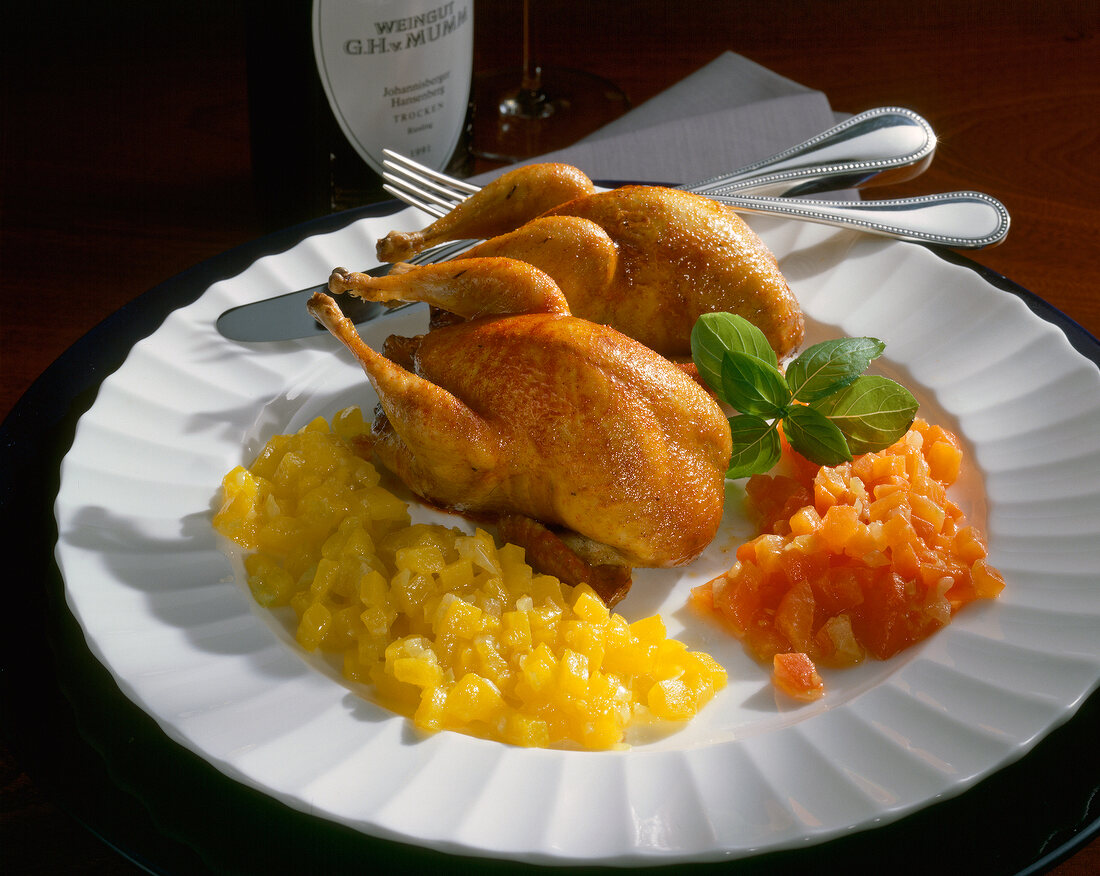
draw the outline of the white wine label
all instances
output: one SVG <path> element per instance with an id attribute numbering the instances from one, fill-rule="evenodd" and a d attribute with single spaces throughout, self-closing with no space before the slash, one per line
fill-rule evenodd
<path id="1" fill-rule="evenodd" d="M 315 0 L 313 7 L 313 42 L 319 74 L 335 118 L 352 146 L 376 172 L 382 173 L 382 148 L 389 148 L 436 169 L 443 169 L 455 152 L 465 125 L 472 73 L 473 31 L 472 0 Z"/>

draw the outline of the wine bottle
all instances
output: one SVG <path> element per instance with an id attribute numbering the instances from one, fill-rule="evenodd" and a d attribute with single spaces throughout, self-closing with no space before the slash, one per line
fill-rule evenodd
<path id="1" fill-rule="evenodd" d="M 473 0 L 268 0 L 249 4 L 248 21 L 249 104 L 254 178 L 261 220 L 272 229 L 331 212 L 387 198 L 381 186 L 381 149 L 391 148 L 432 167 L 462 176 L 469 170 L 470 90 L 473 44 Z"/>

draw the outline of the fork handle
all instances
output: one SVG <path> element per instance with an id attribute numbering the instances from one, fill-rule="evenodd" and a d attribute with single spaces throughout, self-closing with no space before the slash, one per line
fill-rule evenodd
<path id="1" fill-rule="evenodd" d="M 828 201 L 745 195 L 707 195 L 739 212 L 776 215 L 883 235 L 903 240 L 944 246 L 957 249 L 975 249 L 998 244 L 1008 232 L 1010 220 L 1008 210 L 997 200 L 981 192 L 963 191 L 901 199 L 868 201 Z"/>
<path id="2" fill-rule="evenodd" d="M 896 107 L 881 107 L 861 113 L 791 148 L 739 169 L 684 187 L 690 191 L 702 194 L 729 194 L 746 191 L 767 195 L 802 195 L 904 180 L 921 173 L 931 160 L 936 147 L 936 137 L 929 123 L 919 115 L 907 109 Z"/>

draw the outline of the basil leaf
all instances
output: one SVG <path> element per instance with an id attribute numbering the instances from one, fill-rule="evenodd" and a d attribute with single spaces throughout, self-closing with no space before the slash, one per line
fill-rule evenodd
<path id="1" fill-rule="evenodd" d="M 738 412 L 768 418 L 781 417 L 790 399 L 790 393 L 783 377 L 776 367 L 767 364 L 752 355 L 743 352 L 727 351 L 723 356 L 719 395 Z"/>
<path id="2" fill-rule="evenodd" d="M 788 365 L 786 372 L 786 379 L 794 398 L 804 402 L 811 402 L 837 391 L 855 381 L 867 368 L 872 360 L 884 352 L 885 344 L 876 338 L 860 337 L 826 341 L 809 347 Z"/>
<path id="3" fill-rule="evenodd" d="M 919 405 L 910 392 L 899 384 L 885 377 L 873 375 L 862 377 L 832 396 L 813 403 L 812 407 L 823 414 L 845 434 L 850 451 L 854 454 L 879 451 L 889 446 L 905 434 L 912 423 Z"/>
<path id="4" fill-rule="evenodd" d="M 853 459 L 844 435 L 825 415 L 811 407 L 795 405 L 788 410 L 783 422 L 784 433 L 792 448 L 815 464 L 832 466 Z"/>
<path id="5" fill-rule="evenodd" d="M 779 462 L 781 455 L 781 448 L 777 426 L 774 422 L 770 424 L 760 418 L 748 415 L 739 415 L 729 419 L 733 450 L 726 478 L 735 479 L 768 472 Z"/>
<path id="6" fill-rule="evenodd" d="M 690 342 L 693 361 L 706 384 L 717 392 L 721 385 L 721 373 L 723 354 L 728 351 L 737 351 L 749 354 L 776 368 L 777 358 L 762 332 L 746 319 L 737 315 L 728 313 L 708 313 L 699 317 L 692 329 Z"/>

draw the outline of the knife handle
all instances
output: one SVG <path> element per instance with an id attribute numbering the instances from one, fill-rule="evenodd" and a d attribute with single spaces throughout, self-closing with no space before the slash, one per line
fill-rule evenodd
<path id="1" fill-rule="evenodd" d="M 902 240 L 962 249 L 975 249 L 999 244 L 1008 233 L 1010 222 L 1009 211 L 997 200 L 981 192 L 962 191 L 900 199 L 871 201 L 827 201 L 743 195 L 707 195 L 739 212 L 775 215 L 887 236 Z"/>

